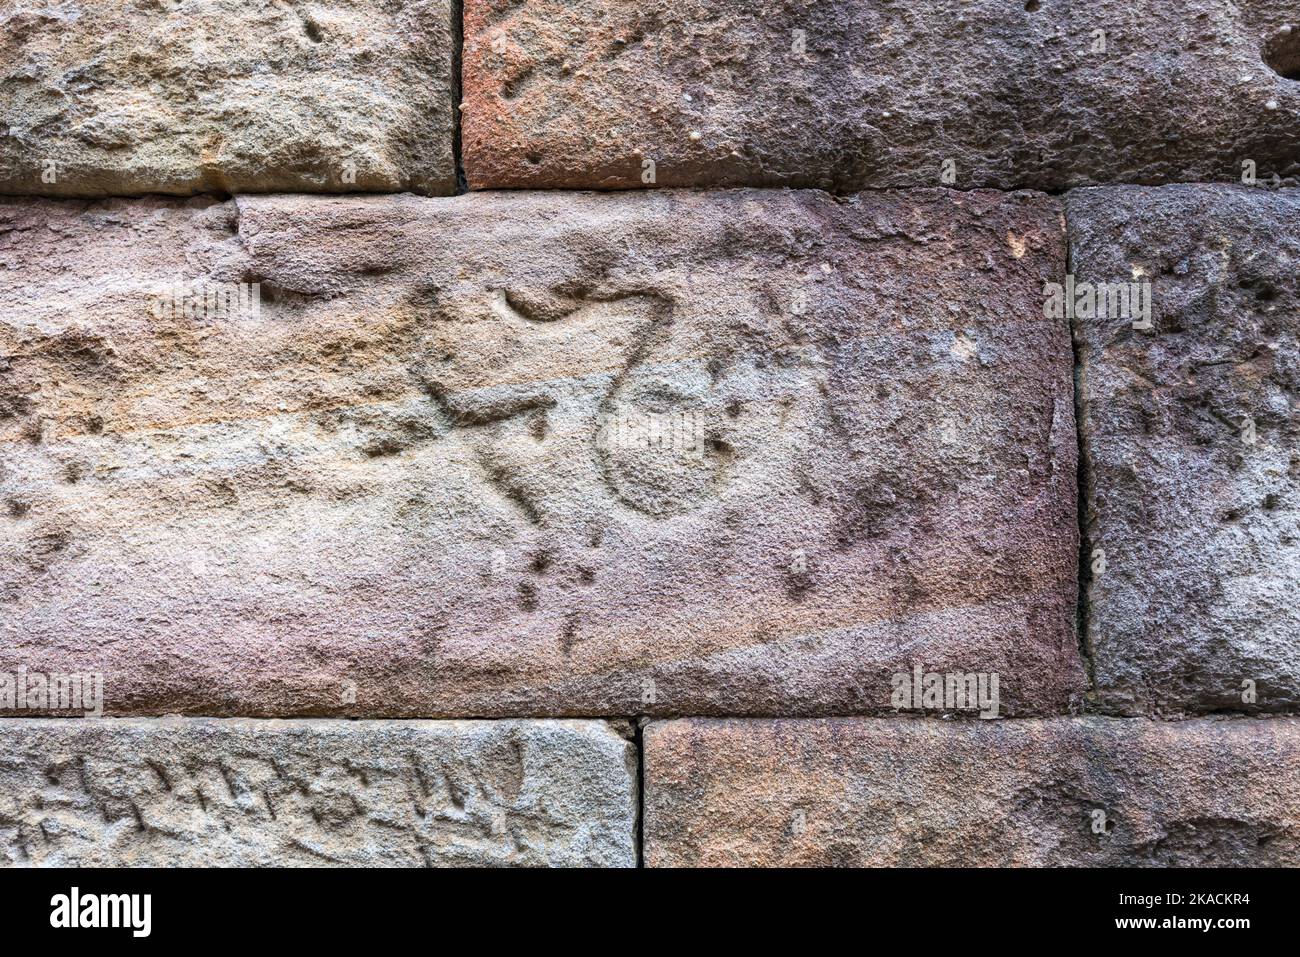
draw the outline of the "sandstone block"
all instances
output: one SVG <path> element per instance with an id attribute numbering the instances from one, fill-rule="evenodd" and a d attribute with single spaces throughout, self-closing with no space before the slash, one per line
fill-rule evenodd
<path id="1" fill-rule="evenodd" d="M 1295 866 L 1300 859 L 1300 723 L 1295 720 L 1203 719 L 1169 723 L 1107 718 L 974 722 L 849 719 L 815 720 L 693 720 L 650 723 L 645 732 L 645 855 L 648 866 Z"/>
<path id="2" fill-rule="evenodd" d="M 1042 284 L 1065 269 L 1059 202 L 1040 195 L 931 191 L 836 198 L 821 193 L 475 194 L 450 199 L 266 197 L 96 203 L 14 202 L 0 211 L 0 523 L 0 671 L 102 672 L 108 712 L 240 715 L 521 716 L 890 713 L 895 674 L 924 669 L 1000 675 L 1000 714 L 1061 713 L 1083 690 L 1074 618 L 1077 595 L 1076 451 L 1068 323 L 1043 319 Z M 199 296 L 161 297 L 174 280 L 259 284 L 257 311 Z"/>
<path id="3" fill-rule="evenodd" d="M 1070 193 L 1071 264 L 1080 285 L 1149 285 L 1150 323 L 1107 302 L 1073 320 L 1079 347 L 1083 445 L 1086 455 L 1087 639 L 1100 706 L 1119 713 L 1202 712 L 1225 709 L 1279 711 L 1300 709 L 1300 342 L 1300 191 L 1184 185 L 1159 188 L 1099 188 Z"/>
<path id="4" fill-rule="evenodd" d="M 641 5 L 602 0 L 465 0 L 464 162 L 471 187 L 807 186 L 847 191 L 869 187 L 938 186 L 1057 189 L 1100 182 L 1237 181 L 1249 159 L 1261 178 L 1300 174 L 1300 26 L 1294 10 L 1260 0 L 1227 5 L 1207 0 L 1117 0 L 1005 2 L 1001 0 L 838 0 L 755 2 L 688 0 L 666 5 Z"/>
<path id="5" fill-rule="evenodd" d="M 33 4 L 1 0 L 0 5 L 0 193 L 81 196 L 164 193 L 298 191 L 317 192 L 400 191 L 442 194 L 455 191 L 453 62 L 455 37 L 451 3 L 445 0 L 388 3 L 381 0 L 326 0 L 305 5 L 228 0 L 165 3 L 158 0 L 90 0 L 61 4 Z"/>
<path id="6" fill-rule="evenodd" d="M 0 735 L 0 864 L 15 866 L 635 866 L 636 762 L 633 745 L 609 723 L 587 721 L 301 722 L 201 719 L 124 720 L 9 719 Z"/>

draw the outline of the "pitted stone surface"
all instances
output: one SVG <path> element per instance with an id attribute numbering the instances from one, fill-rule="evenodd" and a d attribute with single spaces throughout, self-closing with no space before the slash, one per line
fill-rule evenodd
<path id="1" fill-rule="evenodd" d="M 436 195 L 455 191 L 453 61 L 455 38 L 452 4 L 446 0 L 324 0 L 320 2 L 266 3 L 250 0 L 75 0 L 59 3 L 0 2 L 0 193 L 75 196 L 285 191 L 335 192 L 412 190 Z"/>
<path id="2" fill-rule="evenodd" d="M 612 724 L 586 721 L 517 721 L 377 722 L 180 719 L 143 720 L 7 719 L 0 735 L 0 864 L 15 866 L 634 866 L 637 796 L 635 748 Z"/>
<path id="3" fill-rule="evenodd" d="M 646 5 L 600 0 L 465 0 L 464 163 L 471 187 L 808 186 L 846 191 L 870 187 L 938 186 L 1057 189 L 1100 182 L 1237 181 L 1249 159 L 1259 179 L 1300 175 L 1300 17 L 1294 7 L 1256 0 L 1227 5 L 1213 0 L 1045 0 L 1026 4 L 1001 0 L 725 0 L 698 0 Z"/>
<path id="4" fill-rule="evenodd" d="M 894 719 L 756 720 L 696 720 L 650 723 L 645 732 L 645 855 L 648 866 L 1294 866 L 1300 863 L 1300 723 L 1293 719 L 1160 722 L 1137 719 L 1087 719 L 951 722 Z"/>
<path id="5" fill-rule="evenodd" d="M 1083 690 L 1074 619 L 1077 592 L 1076 455 L 1068 323 L 1043 319 L 1042 284 L 1065 270 L 1060 203 L 1042 195 L 931 190 L 852 197 L 739 190 L 720 193 L 480 194 L 437 200 L 403 197 L 11 203 L 0 210 L 0 524 L 0 670 L 104 672 L 106 710 L 134 714 L 447 716 L 890 713 L 893 674 L 913 668 L 999 673 L 1002 715 L 1062 713 Z M 156 316 L 156 292 L 176 279 L 261 283 L 260 315 L 233 319 Z"/>
<path id="6" fill-rule="evenodd" d="M 1087 636 L 1100 707 L 1120 713 L 1300 710 L 1300 339 L 1300 191 L 1184 185 L 1159 188 L 1104 188 L 1076 191 L 1068 198 L 1072 267 L 1080 284 L 1150 282 L 1152 305 L 1151 330 L 1134 329 L 1133 318 L 1109 314 L 1074 320 L 1079 347 L 1083 445 L 1087 457 L 1086 526 L 1088 543 Z"/>

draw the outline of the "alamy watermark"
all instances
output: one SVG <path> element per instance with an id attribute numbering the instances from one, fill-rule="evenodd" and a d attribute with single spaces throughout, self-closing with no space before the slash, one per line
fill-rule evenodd
<path id="1" fill-rule="evenodd" d="M 52 928 L 128 928 L 136 939 L 150 937 L 152 894 L 106 894 L 81 893 L 79 887 L 73 886 L 68 894 L 56 894 L 50 899 L 51 912 L 49 921 Z"/>
<path id="2" fill-rule="evenodd" d="M 705 433 L 703 410 L 678 410 L 660 413 L 621 408 L 613 412 L 602 414 L 598 420 L 597 443 L 599 448 L 606 451 L 618 449 L 656 452 L 697 461 L 705 457 Z"/>
<path id="3" fill-rule="evenodd" d="M 891 706 L 896 710 L 935 711 L 978 711 L 981 719 L 998 718 L 1000 709 L 998 673 L 972 672 L 926 672 L 922 664 L 916 664 L 911 672 L 897 672 L 892 677 Z"/>
<path id="4" fill-rule="evenodd" d="M 158 319 L 188 319 L 202 321 L 258 318 L 260 314 L 261 292 L 259 283 L 216 283 L 177 281 L 154 296 L 151 305 L 153 316 Z"/>
<path id="5" fill-rule="evenodd" d="M 1133 330 L 1152 330 L 1152 286 L 1150 280 L 1139 280 L 1131 282 L 1105 282 L 1101 283 L 1077 282 L 1073 274 L 1067 274 L 1064 284 L 1053 282 L 1044 282 L 1044 317 L 1054 319 L 1085 319 L 1102 318 L 1131 320 Z"/>
<path id="6" fill-rule="evenodd" d="M 81 712 L 87 717 L 100 717 L 103 713 L 103 673 L 45 673 L 28 670 L 20 666 L 15 673 L 0 672 L 0 709 L 26 711 Z"/>

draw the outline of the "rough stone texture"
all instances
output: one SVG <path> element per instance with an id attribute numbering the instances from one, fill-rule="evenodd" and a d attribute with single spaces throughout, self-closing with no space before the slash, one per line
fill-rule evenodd
<path id="1" fill-rule="evenodd" d="M 1086 471 L 1086 533 L 1089 548 L 1105 551 L 1105 570 L 1087 586 L 1088 640 L 1100 706 L 1120 713 L 1199 712 L 1224 709 L 1280 711 L 1300 708 L 1300 356 L 1300 191 L 1238 187 L 1172 186 L 1163 188 L 1103 188 L 1074 192 L 1068 201 L 1073 271 L 1081 282 L 1130 282 L 1136 275 L 1153 283 L 1153 330 L 1134 331 L 1131 318 L 1076 319 Z M 1256 682 L 1257 702 L 1242 703 L 1244 680 Z M 1247 418 L 1255 423 L 1254 442 L 1249 441 Z"/>
<path id="2" fill-rule="evenodd" d="M 68 0 L 58 3 L 0 0 L 0 193 L 82 196 L 164 193 L 284 191 L 384 191 L 453 192 L 456 185 L 453 134 L 455 34 L 450 0 L 324 0 L 267 3 L 259 0 Z M 55 183 L 42 179 L 49 161 L 54 161 Z"/>
<path id="3" fill-rule="evenodd" d="M 637 805 L 636 762 L 633 744 L 612 725 L 589 721 L 304 722 L 200 719 L 120 720 L 4 720 L 0 737 L 0 864 L 23 866 L 634 866 Z"/>
<path id="4" fill-rule="evenodd" d="M 0 505 L 0 670 L 103 671 L 110 713 L 405 716 L 856 713 L 889 711 L 892 673 L 913 667 L 1000 673 L 1002 714 L 1061 713 L 1083 688 L 1073 621 L 1077 596 L 1076 453 L 1068 324 L 1042 319 L 1042 283 L 1065 270 L 1060 203 L 1044 195 L 921 191 L 853 197 L 740 190 L 722 193 L 474 194 L 450 199 L 255 197 L 221 205 L 206 201 L 13 202 L 0 211 Z M 262 281 L 262 315 L 254 320 L 158 320 L 152 293 L 174 277 Z M 618 411 L 698 414 L 700 452 L 601 445 L 602 422 Z"/>
<path id="5" fill-rule="evenodd" d="M 1290 719 L 1197 720 L 1167 723 L 1130 719 L 1089 718 L 1000 722 L 939 722 L 927 720 L 693 720 L 650 724 L 645 731 L 645 857 L 649 866 L 1123 866 L 1295 866 L 1300 863 L 1300 722 Z"/>
<path id="6" fill-rule="evenodd" d="M 939 185 L 942 163 L 954 159 L 958 186 L 1060 188 L 1093 182 L 1236 181 L 1244 159 L 1254 159 L 1259 177 L 1300 174 L 1300 18 L 1294 6 L 1254 0 L 1229 5 L 1213 0 L 1036 0 L 1027 4 L 1008 0 L 725 0 L 684 0 L 670 4 L 635 4 L 606 0 L 465 0 L 465 168 L 471 187 L 642 187 L 643 161 L 654 160 L 657 186 L 788 185 L 838 189 Z M 1105 30 L 1105 52 L 1094 52 L 1096 30 Z M 801 29 L 806 53 L 795 52 Z"/>

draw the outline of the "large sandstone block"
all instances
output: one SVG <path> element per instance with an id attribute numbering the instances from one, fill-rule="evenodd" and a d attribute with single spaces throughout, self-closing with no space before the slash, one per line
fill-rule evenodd
<path id="1" fill-rule="evenodd" d="M 1276 711 L 1300 709 L 1300 241 L 1300 191 L 1183 185 L 1160 188 L 1104 188 L 1073 192 L 1068 199 L 1072 267 L 1080 284 L 1150 283 L 1151 325 L 1111 308 L 1073 321 L 1079 344 L 1083 447 L 1086 453 L 1087 639 L 1100 706 L 1121 713 L 1204 711 L 1235 709 Z"/>
<path id="2" fill-rule="evenodd" d="M 0 733 L 0 864 L 20 866 L 634 866 L 637 795 L 635 748 L 625 735 L 607 723 L 590 721 L 303 722 L 201 719 L 123 720 L 6 719 Z"/>
<path id="3" fill-rule="evenodd" d="M 1042 283 L 1065 270 L 1060 203 L 1042 195 L 931 191 L 835 199 L 823 193 L 473 194 L 452 199 L 267 197 L 76 204 L 28 200 L 3 207 L 0 285 L 0 449 L 0 671 L 103 672 L 109 713 L 432 716 L 851 713 L 891 711 L 894 674 L 925 669 L 999 674 L 1002 714 L 1063 712 L 1083 687 L 1073 622 L 1077 596 L 1076 452 L 1068 323 L 1042 318 Z M 260 283 L 260 312 L 228 317 L 154 308 L 174 279 Z"/>
<path id="4" fill-rule="evenodd" d="M 0 193 L 82 196 L 164 193 L 294 191 L 331 192 L 412 190 L 436 195 L 455 191 L 454 100 L 459 79 L 452 74 L 457 38 L 450 0 L 323 0 L 309 4 L 264 3 L 253 0 L 84 0 L 58 4 L 0 0 Z"/>
<path id="5" fill-rule="evenodd" d="M 1300 721 L 1194 720 L 1170 723 L 1115 718 L 1062 719 L 1001 722 L 855 719 L 797 720 L 693 720 L 650 723 L 644 734 L 645 861 L 650 866 L 1294 866 L 1300 863 Z"/>
<path id="6" fill-rule="evenodd" d="M 643 187 L 651 175 L 658 186 L 739 185 L 806 186 L 839 189 L 938 185 L 1052 188 L 1111 181 L 1237 180 L 1249 158 L 1260 176 L 1300 174 L 1300 21 L 1294 8 L 1260 0 L 1092 0 L 1088 2 L 981 0 L 743 0 L 684 0 L 670 4 L 636 4 L 607 0 L 465 0 L 464 157 L 470 187 Z M 949 161 L 954 179 L 940 179 Z"/>

